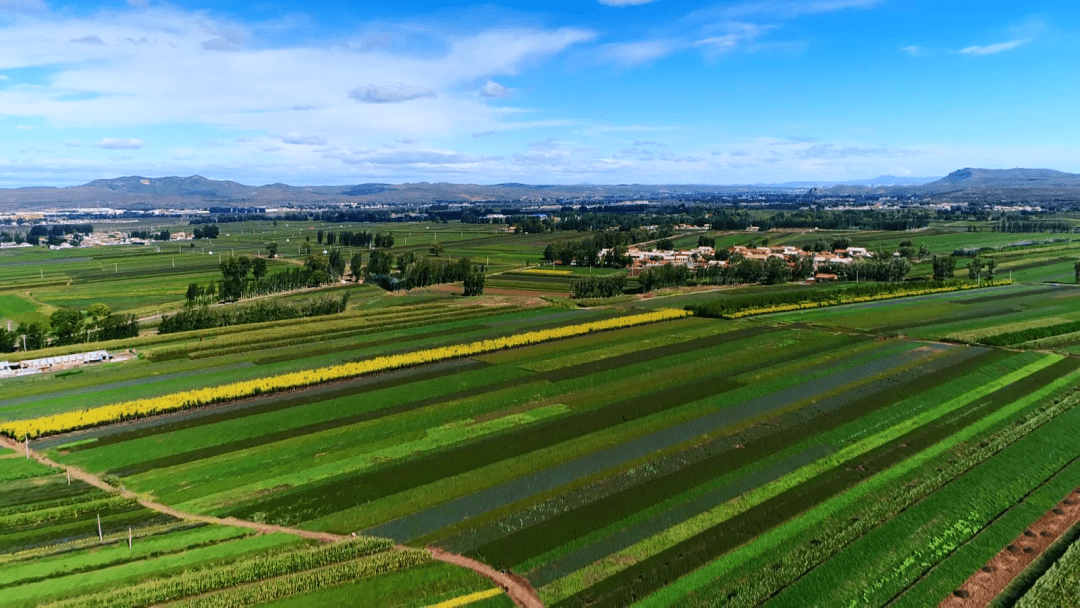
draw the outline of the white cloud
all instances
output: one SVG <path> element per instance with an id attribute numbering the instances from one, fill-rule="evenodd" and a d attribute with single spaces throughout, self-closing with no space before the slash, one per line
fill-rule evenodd
<path id="1" fill-rule="evenodd" d="M 637 6 L 647 4 L 656 0 L 598 0 L 599 3 L 603 5 L 616 7 Z"/>
<path id="2" fill-rule="evenodd" d="M 761 0 L 712 9 L 702 9 L 704 13 L 719 13 L 728 17 L 741 17 L 749 15 L 766 15 L 773 18 L 792 18 L 806 14 L 816 14 L 851 9 L 869 8 L 880 4 L 883 0 Z"/>
<path id="3" fill-rule="evenodd" d="M 982 46 L 970 46 L 960 50 L 960 54 L 976 55 L 980 56 L 996 54 L 1016 48 L 1024 44 L 1026 40 L 1014 40 L 1000 43 Z"/>
<path id="4" fill-rule="evenodd" d="M 48 6 L 45 0 L 0 0 L 0 12 L 13 12 L 17 13 L 22 12 L 33 13 L 47 10 Z"/>
<path id="5" fill-rule="evenodd" d="M 302 136 L 295 134 L 291 134 L 281 138 L 282 143 L 297 145 L 324 145 L 327 143 L 325 139 L 321 137 L 313 135 Z"/>
<path id="6" fill-rule="evenodd" d="M 74 38 L 69 41 L 71 43 L 94 44 L 99 45 L 104 45 L 105 43 L 99 36 L 95 35 L 89 35 L 78 38 Z"/>
<path id="7" fill-rule="evenodd" d="M 686 43 L 675 39 L 662 39 L 620 43 L 612 43 L 604 45 L 601 52 L 603 58 L 627 66 L 635 66 L 660 59 L 687 47 Z"/>
<path id="8" fill-rule="evenodd" d="M 373 83 L 350 90 L 347 97 L 366 103 L 398 103 L 418 99 L 437 96 L 434 90 L 426 87 L 401 83 L 378 84 Z"/>
<path id="9" fill-rule="evenodd" d="M 144 141 L 140 139 L 126 138 L 103 138 L 93 144 L 94 147 L 106 149 L 139 149 L 143 147 Z"/>
<path id="10" fill-rule="evenodd" d="M 361 54 L 344 46 L 316 45 L 234 44 L 251 36 L 242 28 L 174 8 L 153 7 L 119 13 L 103 12 L 80 18 L 47 14 L 0 25 L 0 70 L 51 66 L 44 84 L 0 90 L 0 105 L 8 116 L 37 117 L 56 127 L 114 127 L 154 124 L 187 124 L 257 133 L 281 132 L 282 124 L 299 133 L 334 134 L 344 140 L 382 139 L 435 134 L 466 134 L 515 127 L 520 110 L 489 105 L 489 98 L 477 94 L 476 84 L 518 74 L 523 69 L 595 36 L 582 29 L 500 28 L 465 34 L 436 33 L 438 51 L 374 49 Z M 84 36 L 91 30 L 103 40 L 148 39 L 149 45 L 68 45 L 67 41 Z M 209 38 L 233 41 L 228 59 L 202 45 Z M 424 103 L 391 103 L 419 99 Z"/>
<path id="11" fill-rule="evenodd" d="M 920 46 L 914 45 L 901 48 L 900 51 L 904 52 L 914 57 L 918 57 L 922 55 L 924 51 Z"/>
<path id="12" fill-rule="evenodd" d="M 69 140 L 65 142 L 65 145 L 69 147 L 80 147 L 82 146 L 82 142 L 78 140 Z"/>
<path id="13" fill-rule="evenodd" d="M 488 80 L 480 90 L 480 94 L 485 97 L 494 98 L 502 98 L 510 95 L 510 89 L 498 83 L 491 80 Z"/>

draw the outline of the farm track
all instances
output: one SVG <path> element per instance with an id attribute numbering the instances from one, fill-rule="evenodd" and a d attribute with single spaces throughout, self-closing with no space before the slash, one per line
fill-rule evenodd
<path id="1" fill-rule="evenodd" d="M 246 528 L 263 533 L 283 533 L 324 542 L 333 542 L 346 538 L 343 536 L 320 532 L 315 532 L 275 525 L 265 524 L 232 518 L 220 518 L 184 512 L 155 501 L 150 500 L 126 489 L 113 487 L 99 477 L 77 467 L 62 465 L 40 454 L 34 450 L 28 450 L 31 458 L 46 466 L 67 471 L 72 477 L 109 493 L 133 499 L 146 508 L 181 519 Z M 18 443 L 5 437 L 0 437 L 0 445 L 13 450 L 17 453 L 26 449 Z"/>
<path id="2" fill-rule="evenodd" d="M 544 605 L 534 590 L 524 578 L 508 572 L 504 573 L 475 560 L 459 555 L 447 552 L 436 547 L 426 548 L 435 560 L 470 569 L 488 578 L 505 590 L 510 598 L 515 604 L 524 608 L 543 608 Z"/>
<path id="3" fill-rule="evenodd" d="M 221 518 L 185 512 L 146 498 L 123 488 L 117 488 L 105 482 L 99 477 L 77 467 L 62 465 L 6 437 L 0 436 L 0 445 L 14 451 L 9 457 L 17 456 L 20 451 L 25 451 L 32 458 L 43 465 L 67 471 L 72 477 L 111 494 L 134 499 L 145 508 L 183 520 L 245 528 L 261 533 L 282 533 L 322 542 L 337 542 L 350 537 L 324 532 L 318 532 L 289 527 L 254 522 L 231 517 Z M 542 608 L 543 604 L 531 586 L 521 577 L 499 572 L 481 562 L 433 548 L 429 548 L 433 559 L 473 570 L 507 591 L 508 595 L 515 604 L 523 608 Z M 395 550 L 407 549 L 399 544 Z"/>

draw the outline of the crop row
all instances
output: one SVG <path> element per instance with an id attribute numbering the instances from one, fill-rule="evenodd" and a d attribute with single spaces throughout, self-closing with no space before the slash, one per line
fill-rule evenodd
<path id="1" fill-rule="evenodd" d="M 88 585 L 125 578 L 131 570 L 137 570 L 150 575 L 150 571 L 138 564 L 150 564 L 153 571 L 165 572 L 190 563 L 199 563 L 208 551 L 213 551 L 215 561 L 225 561 L 230 555 L 247 554 L 261 547 L 245 544 L 245 538 L 255 536 L 251 530 L 229 526 L 201 524 L 197 527 L 188 527 L 146 538 L 145 529 L 134 529 L 130 532 L 134 543 L 128 547 L 128 530 L 82 551 L 69 551 L 64 554 L 4 565 L 5 576 L 0 582 L 0 588 L 24 587 L 16 594 L 26 597 L 54 596 L 56 589 L 45 581 L 68 577 L 65 586 L 76 579 L 72 575 L 88 575 L 80 578 Z M 298 542 L 286 537 L 286 542 Z M 86 589 L 82 584 L 76 584 L 79 588 Z M 28 589 L 28 584 L 37 587 Z M 274 535 L 263 535 L 268 538 Z"/>
<path id="2" fill-rule="evenodd" d="M 688 606 L 712 605 L 708 598 L 727 597 L 726 607 L 755 606 L 799 579 L 821 563 L 926 497 L 1076 406 L 1080 401 L 1080 395 L 1075 394 L 1038 409 L 976 442 L 979 433 L 962 432 L 945 442 L 910 459 L 901 466 L 882 473 L 862 486 L 859 491 L 850 492 L 821 505 L 799 520 L 791 522 L 762 535 L 752 543 L 714 562 L 662 591 L 655 599 L 670 603 L 682 597 Z"/>
<path id="3" fill-rule="evenodd" d="M 675 472 L 635 486 L 621 500 L 625 503 L 651 503 L 654 492 L 668 496 L 683 491 L 675 500 L 642 510 L 641 514 L 616 522 L 598 521 L 593 532 L 581 536 L 588 544 L 576 541 L 566 547 L 578 546 L 574 551 L 555 552 L 542 567 L 529 573 L 530 582 L 545 585 L 578 569 L 667 529 L 828 455 L 896 409 L 891 407 L 899 403 L 918 403 L 909 399 L 931 388 L 940 386 L 967 370 L 994 361 L 986 355 L 971 357 L 970 353 L 957 349 L 947 356 L 919 365 L 919 370 L 933 370 L 921 375 L 915 370 L 908 371 L 910 378 L 905 381 L 905 374 L 889 370 L 887 378 L 851 388 L 830 398 L 814 397 L 818 411 L 809 411 L 805 408 L 785 413 L 772 419 L 768 424 L 750 428 L 740 433 L 738 438 L 721 437 L 709 457 L 694 463 L 686 462 Z M 599 500 L 596 507 L 615 513 L 627 508 L 617 503 L 602 508 Z"/>
<path id="4" fill-rule="evenodd" d="M 0 554 L 0 565 L 32 560 L 57 554 L 73 552 L 88 548 L 127 540 L 130 532 L 126 529 L 121 532 L 106 533 L 101 540 L 96 536 L 37 547 L 11 553 Z M 132 532 L 133 538 L 137 539 L 206 525 L 201 523 L 193 525 L 189 522 L 181 521 L 137 528 Z"/>
<path id="5" fill-rule="evenodd" d="M 357 336 L 416 328 L 439 323 L 457 322 L 496 315 L 517 310 L 515 306 L 465 310 L 461 312 L 447 312 L 420 318 L 404 320 L 393 323 L 380 322 L 333 332 L 308 332 L 281 339 L 250 342 L 226 346 L 222 345 L 188 352 L 188 357 L 194 359 L 249 352 L 256 346 L 260 349 L 266 349 L 340 339 Z"/>
<path id="6" fill-rule="evenodd" d="M 999 381 L 969 392 L 854 443 L 823 459 L 749 493 L 738 499 L 687 521 L 612 557 L 648 556 L 630 566 L 621 566 L 607 578 L 561 601 L 560 606 L 599 602 L 604 605 L 616 605 L 633 593 L 639 596 L 668 584 L 678 577 L 707 563 L 724 552 L 751 540 L 769 528 L 780 524 L 813 505 L 843 494 L 876 472 L 885 470 L 903 461 L 908 451 L 927 448 L 966 426 L 984 414 L 984 397 L 992 395 L 1008 403 L 1015 399 L 1012 394 L 1024 390 L 1016 381 L 1046 369 L 1048 364 L 1060 358 L 1048 357 L 1004 377 Z M 589 575 L 584 570 L 572 578 Z"/>
<path id="7" fill-rule="evenodd" d="M 0 424 L 0 432 L 14 438 L 37 437 L 194 407 L 368 374 L 469 356 L 603 331 L 680 318 L 690 315 L 688 311 L 669 309 L 544 330 L 532 331 L 503 337 L 400 354 L 376 357 L 371 359 L 205 388 L 197 389 L 23 421 L 14 421 Z"/>
<path id="8" fill-rule="evenodd" d="M 1076 541 L 1065 553 L 1034 585 L 1016 604 L 1016 608 L 1040 608 L 1050 606 L 1066 606 L 1073 605 L 1080 596 L 1080 541 Z"/>
<path id="9" fill-rule="evenodd" d="M 0 516 L 0 529 L 9 529 L 18 526 L 26 526 L 76 517 L 85 513 L 110 511 L 128 507 L 136 503 L 135 498 L 109 497 L 103 499 L 23 512 Z"/>
<path id="10" fill-rule="evenodd" d="M 243 584 L 329 566 L 392 549 L 392 540 L 367 537 L 360 537 L 339 542 L 242 560 L 226 565 L 212 565 L 185 571 L 177 575 L 157 578 L 126 587 L 118 587 L 98 593 L 65 600 L 54 604 L 57 608 L 87 608 L 99 606 L 118 606 L 139 607 L 174 601 L 195 595 L 216 591 Z"/>
<path id="11" fill-rule="evenodd" d="M 501 273 L 501 274 L 495 276 L 522 276 L 539 275 L 544 276 L 567 277 L 573 273 L 569 270 L 558 270 L 550 269 L 530 268 L 532 269 L 519 270 Z"/>
<path id="12" fill-rule="evenodd" d="M 886 373 L 895 378 L 900 367 L 914 359 L 911 352 L 863 364 L 822 379 L 810 380 L 755 400 L 749 400 L 723 409 L 735 415 L 726 421 L 734 428 L 751 420 L 769 419 L 769 423 L 740 433 L 740 448 L 731 447 L 731 442 L 723 441 L 712 455 L 696 463 L 687 463 L 675 471 L 640 483 L 609 496 L 477 549 L 489 562 L 502 567 L 513 566 L 608 526 L 617 527 L 622 538 L 621 546 L 610 547 L 612 552 L 623 549 L 667 528 L 673 523 L 636 526 L 635 534 L 628 535 L 618 521 L 639 511 L 645 511 L 671 497 L 690 491 L 723 475 L 730 474 L 783 450 L 808 436 L 842 424 L 858 410 L 884 407 L 896 390 L 887 397 L 882 396 L 853 403 L 860 389 L 845 391 L 832 400 L 823 396 L 839 388 L 851 389 L 850 383 L 875 373 Z M 807 421 L 803 412 L 776 415 L 794 400 L 813 399 L 820 411 Z M 681 522 L 712 507 L 715 503 L 688 512 L 680 510 Z M 828 411 L 834 402 L 836 411 Z"/>
<path id="13" fill-rule="evenodd" d="M 432 560 L 426 551 L 412 549 L 408 550 L 384 552 L 368 557 L 311 571 L 298 573 L 251 585 L 239 587 L 177 603 L 174 608 L 235 608 L 258 605 L 282 598 L 312 591 L 322 588 L 419 566 Z"/>
<path id="14" fill-rule="evenodd" d="M 809 299 L 797 302 L 777 304 L 770 306 L 751 307 L 720 314 L 723 318 L 734 319 L 750 316 L 817 308 L 847 304 L 861 303 L 882 300 L 942 293 L 979 288 L 979 284 L 957 283 L 939 287 L 899 289 L 871 295 L 853 295 L 843 292 L 834 292 L 825 294 L 825 299 Z M 997 285 L 1010 283 L 1006 281 Z"/>
<path id="15" fill-rule="evenodd" d="M 443 303 L 427 303 L 371 310 L 353 310 L 321 318 L 314 322 L 308 318 L 296 319 L 203 329 L 166 334 L 159 334 L 101 342 L 99 346 L 110 351 L 132 348 L 142 348 L 175 343 L 198 338 L 212 338 L 218 336 L 230 336 L 250 332 L 280 329 L 292 326 L 304 326 L 360 319 L 364 320 L 393 317 L 411 313 L 416 314 L 427 310 L 452 308 Z M 86 351 L 85 343 L 72 345 L 56 346 L 34 352 L 36 357 L 56 356 Z"/>
<path id="16" fill-rule="evenodd" d="M 976 468 L 858 542 L 852 544 L 830 562 L 812 572 L 778 598 L 778 605 L 801 606 L 812 597 L 816 597 L 814 603 L 828 605 L 855 603 L 859 605 L 883 605 L 959 549 L 973 548 L 972 539 L 990 523 L 1007 516 L 1008 512 L 1050 479 L 1059 487 L 1052 493 L 1060 496 L 1062 481 L 1070 488 L 1078 480 L 1077 449 L 1065 439 L 1075 433 L 1080 422 L 1080 410 L 1073 410 L 1033 436 L 1010 447 L 985 466 Z M 934 592 L 924 587 L 904 598 L 900 605 L 913 606 L 932 605 L 949 592 Z M 957 574 L 951 564 L 932 571 L 935 576 L 955 577 L 950 589 L 961 583 L 984 559 L 979 559 Z M 836 584 L 841 580 L 847 583 L 841 588 Z M 998 544 L 987 558 L 1002 546 Z M 1019 530 L 1007 534 L 1011 539 Z"/>
<path id="17" fill-rule="evenodd" d="M 0 470 L 0 482 L 10 482 L 18 480 L 49 476 L 55 474 L 54 470 L 33 460 L 18 458 L 8 458 L 5 463 L 3 460 L 3 466 Z"/>
<path id="18" fill-rule="evenodd" d="M 1044 480 L 1021 500 L 991 517 L 979 533 L 960 545 L 955 551 L 933 566 L 899 596 L 893 608 L 917 608 L 938 602 L 961 586 L 977 571 L 1009 544 L 1015 543 L 1012 550 L 1020 549 L 1029 552 L 1033 550 L 1023 538 L 1030 539 L 1035 532 L 1030 526 L 1060 501 L 1063 495 L 1073 490 L 1080 479 L 1080 462 L 1075 459 Z M 1064 552 L 1070 539 L 1060 538 L 1062 545 L 1055 554 L 1053 545 L 1045 551 L 1024 571 L 1025 576 L 1018 576 L 1008 587 L 1026 590 Z M 957 500 L 958 493 L 954 491 L 952 508 L 969 498 L 970 493 Z M 1012 605 L 1024 591 L 1018 591 L 1006 605 Z M 1008 592 L 998 595 L 999 602 L 1008 598 Z M 948 506 L 943 511 L 948 516 L 953 516 Z M 949 505 L 948 500 L 936 499 L 941 504 Z M 1045 536 L 1046 531 L 1040 531 L 1039 536 Z M 1007 473 L 998 476 L 1007 479 Z"/>
<path id="19" fill-rule="evenodd" d="M 1012 346 L 1035 340 L 1039 340 L 1076 332 L 1080 332 L 1080 321 L 1075 321 L 1047 326 L 1030 328 L 1017 331 L 1002 333 L 984 337 L 977 341 L 981 344 L 992 346 Z"/>
<path id="20" fill-rule="evenodd" d="M 164 360 L 187 356 L 198 356 L 203 352 L 213 353 L 218 350 L 233 349 L 229 352 L 248 352 L 254 344 L 263 349 L 267 344 L 274 346 L 282 346 L 308 342 L 315 336 L 328 336 L 332 339 L 367 333 L 397 329 L 399 325 L 416 326 L 435 323 L 447 319 L 468 318 L 517 310 L 515 306 L 443 308 L 437 309 L 367 317 L 336 318 L 313 322 L 301 326 L 264 328 L 257 330 L 219 336 L 206 343 L 191 343 L 154 350 L 149 356 L 153 360 Z"/>
<path id="21" fill-rule="evenodd" d="M 0 517 L 14 514 L 66 506 L 98 500 L 108 495 L 88 485 L 78 482 L 74 485 L 63 485 L 61 476 L 60 480 L 51 480 L 36 487 L 30 488 L 9 487 L 10 495 L 15 501 L 11 504 L 5 504 L 0 500 Z"/>

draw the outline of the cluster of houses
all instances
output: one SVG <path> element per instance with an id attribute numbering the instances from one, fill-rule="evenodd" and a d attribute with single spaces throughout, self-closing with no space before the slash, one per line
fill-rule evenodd
<path id="1" fill-rule="evenodd" d="M 23 376 L 61 370 L 89 364 L 100 363 L 119 360 L 104 350 L 27 360 L 15 362 L 0 361 L 0 378 Z"/>
<path id="2" fill-rule="evenodd" d="M 792 246 L 758 247 L 733 246 L 728 248 L 728 258 L 738 256 L 744 259 L 765 261 L 771 258 L 779 258 L 792 265 L 803 259 L 810 258 L 815 270 L 822 264 L 848 264 L 858 259 L 872 256 L 865 248 L 853 247 L 824 252 L 807 252 Z M 716 259 L 716 252 L 713 247 L 701 246 L 687 250 L 670 251 L 654 250 L 643 250 L 635 246 L 627 248 L 626 254 L 630 261 L 630 276 L 636 276 L 647 268 L 663 266 L 669 264 L 684 266 L 692 270 L 702 267 L 723 267 L 728 265 L 729 261 Z M 835 280 L 837 276 L 824 273 L 820 273 L 814 277 L 820 280 Z M 610 249 L 600 250 L 601 259 L 607 255 Z"/>

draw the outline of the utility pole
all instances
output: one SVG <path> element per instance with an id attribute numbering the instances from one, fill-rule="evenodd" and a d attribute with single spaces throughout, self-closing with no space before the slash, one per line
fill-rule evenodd
<path id="1" fill-rule="evenodd" d="M 103 542 L 103 536 L 100 519 L 100 514 L 98 514 L 97 517 L 97 523 L 99 535 L 99 542 Z"/>
<path id="2" fill-rule="evenodd" d="M 129 527 L 129 539 L 128 537 L 129 550 L 131 550 L 132 546 L 132 529 L 133 528 Z"/>

